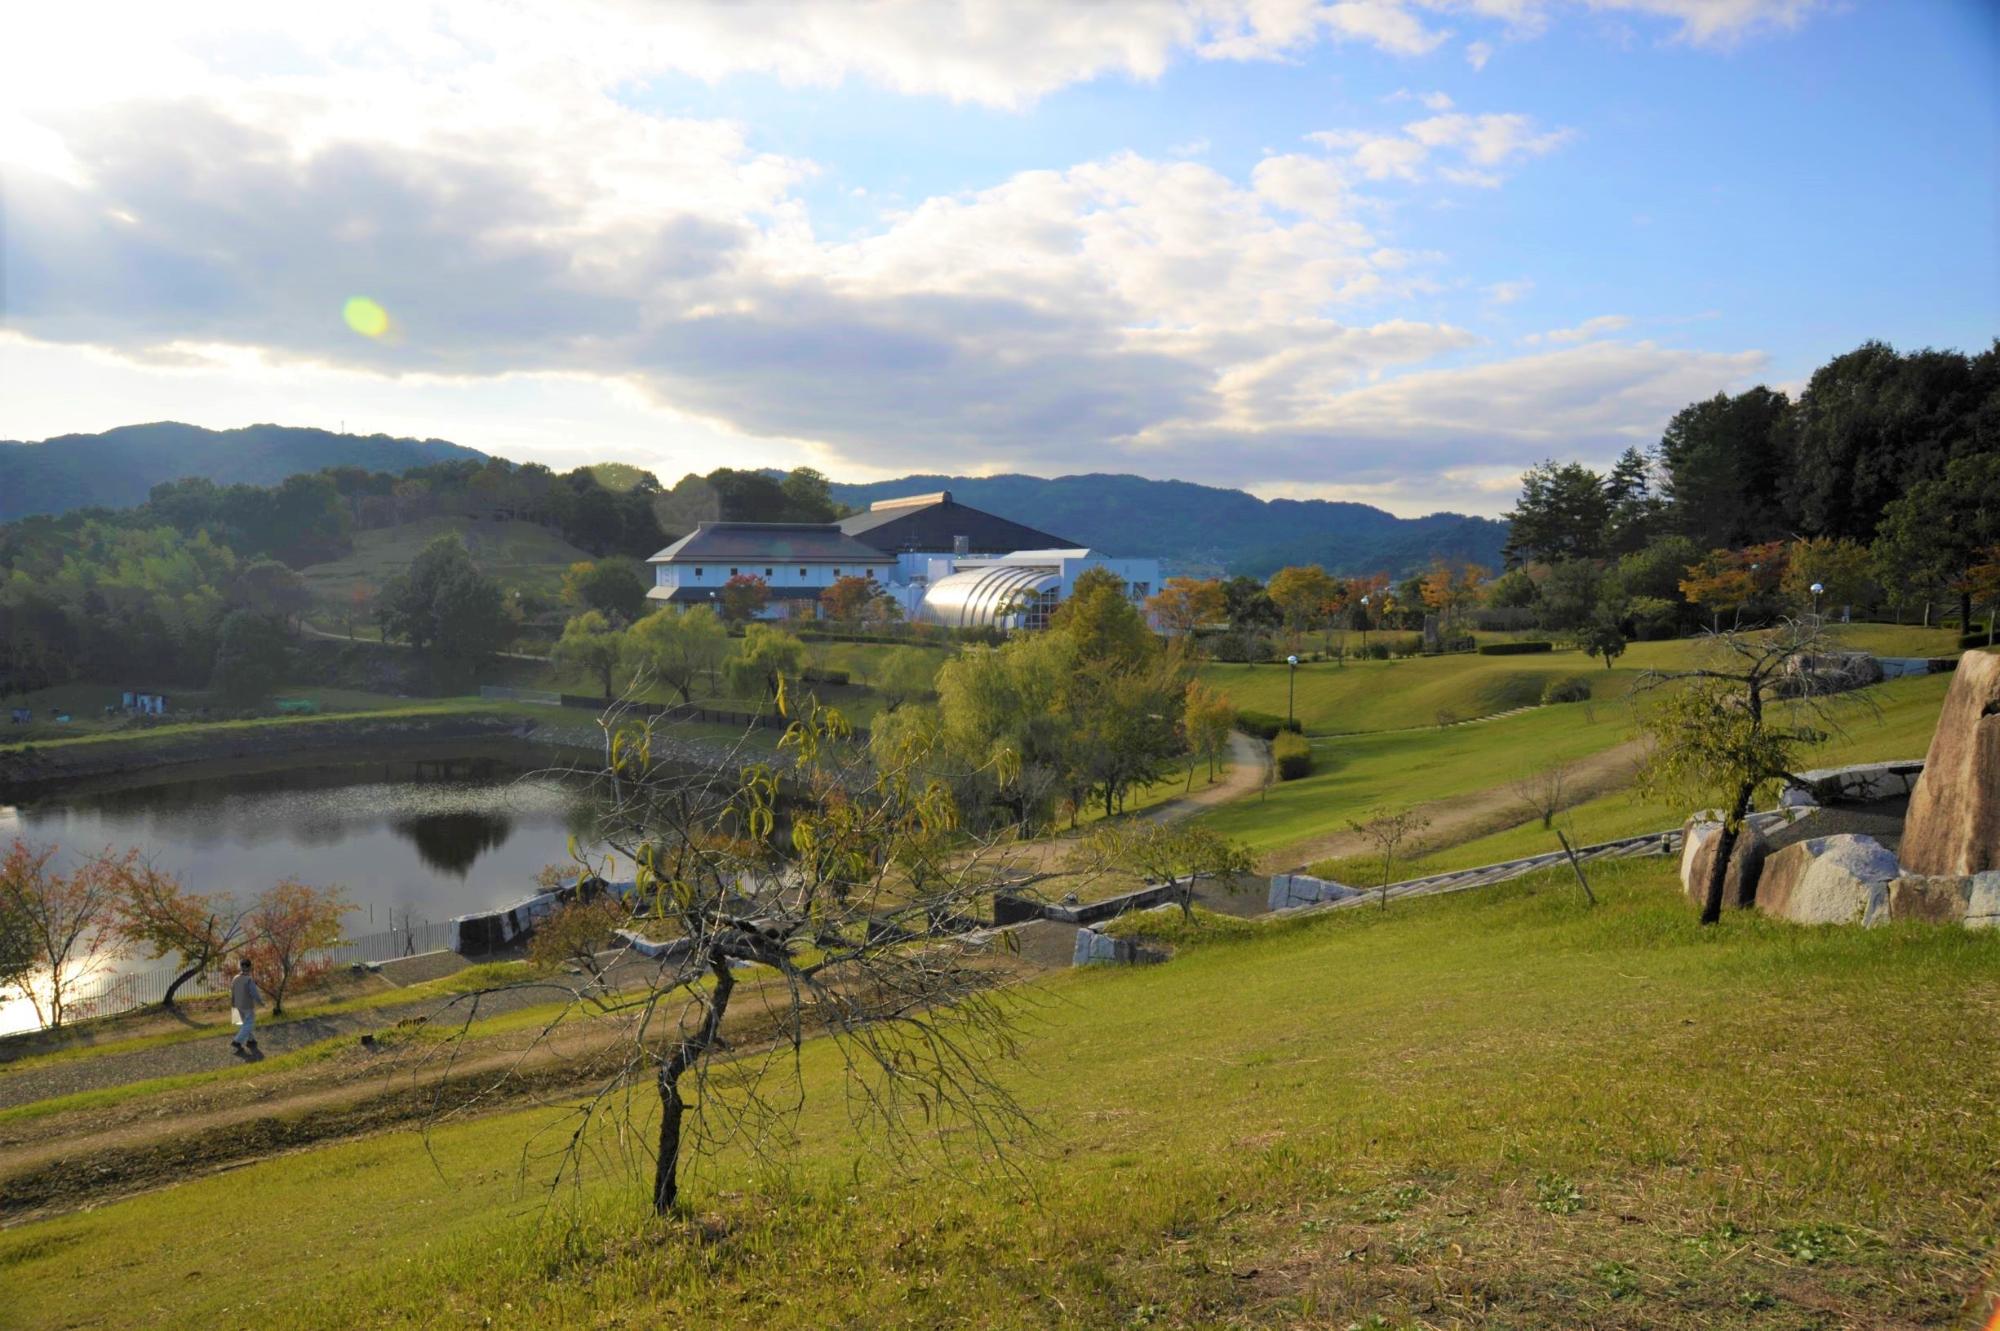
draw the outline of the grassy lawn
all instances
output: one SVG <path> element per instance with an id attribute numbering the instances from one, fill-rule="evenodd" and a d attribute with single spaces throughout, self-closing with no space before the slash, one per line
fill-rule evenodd
<path id="1" fill-rule="evenodd" d="M 808 1095 L 786 1166 L 758 1166 L 732 1146 L 690 1188 L 695 1216 L 662 1224 L 646 1219 L 616 1144 L 554 1217 L 539 1204 L 550 1162 L 521 1149 L 556 1111 L 545 1107 L 463 1124 L 324 1147 L 0 1234 L 1 1320 L 14 1327 L 758 1326 L 1422 1326 L 1771 1328 L 1959 1325 L 1994 1254 L 2000 1206 L 1990 1175 L 2000 1142 L 2000 934 L 1943 929 L 1809 930 L 1742 916 L 1701 931 L 1676 897 L 1667 862 L 1607 865 L 1597 876 L 1605 904 L 1589 912 L 1554 874 L 1462 896 L 1216 933 L 1164 966 L 1066 974 L 1027 1031 L 1014 1086 L 1049 1134 L 1016 1177 L 964 1178 L 859 1152 L 826 1048 L 808 1047 L 801 1073 Z"/>
<path id="2" fill-rule="evenodd" d="M 1340 734 L 1433 725 L 1446 718 L 1461 720 L 1536 704 L 1550 680 L 1574 677 L 1589 682 L 1594 699 L 1621 699 L 1644 671 L 1683 668 L 1694 661 L 1701 640 L 1686 640 L 1630 643 L 1611 671 L 1573 647 L 1526 656 L 1483 656 L 1473 653 L 1382 661 L 1304 664 L 1297 668 L 1295 712 L 1309 734 Z M 1237 708 L 1286 714 L 1288 666 L 1211 663 L 1203 669 L 1205 679 L 1229 693 Z M 1894 656 L 1950 655 L 1956 653 L 1956 635 L 1944 630 L 1884 625 L 1856 625 L 1836 630 L 1840 641 L 1853 649 Z"/>
<path id="3" fill-rule="evenodd" d="M 1323 738 L 1312 743 L 1315 769 L 1310 776 L 1273 785 L 1267 793 L 1238 799 L 1198 816 L 1218 833 L 1241 839 L 1258 851 L 1274 851 L 1312 837 L 1345 830 L 1347 821 L 1376 806 L 1400 807 L 1491 788 L 1529 768 L 1597 753 L 1632 737 L 1630 712 L 1621 706 L 1599 704 L 1588 713 L 1581 705 L 1551 706 L 1506 719 L 1447 729 Z"/>
<path id="4" fill-rule="evenodd" d="M 1880 710 L 1872 713 L 1858 700 L 1843 720 L 1848 732 L 1830 740 L 1810 757 L 1811 768 L 1925 757 L 1951 676 L 1939 675 L 1892 680 L 1861 695 Z M 1677 827 L 1684 821 L 1689 810 L 1645 798 L 1632 789 L 1600 796 L 1564 812 L 1556 821 L 1574 845 L 1585 845 Z M 1491 863 L 1560 849 L 1553 832 L 1541 829 L 1538 819 L 1424 855 L 1422 863 L 1397 874 L 1401 877 Z"/>
<path id="5" fill-rule="evenodd" d="M 571 563 L 593 558 L 565 541 L 553 530 L 534 523 L 515 521 L 492 522 L 440 517 L 415 521 L 398 526 L 355 532 L 353 552 L 339 559 L 300 570 L 324 616 L 339 620 L 356 588 L 363 587 L 372 595 L 391 577 L 404 571 L 428 543 L 441 533 L 456 532 L 462 536 L 476 566 L 509 590 L 524 590 L 550 598 L 559 595 L 561 576 Z"/>

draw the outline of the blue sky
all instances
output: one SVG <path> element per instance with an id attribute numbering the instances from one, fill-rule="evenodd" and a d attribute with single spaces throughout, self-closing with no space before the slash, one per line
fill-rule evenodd
<path id="1" fill-rule="evenodd" d="M 1605 462 L 1693 398 L 1765 381 L 1795 389 L 1816 364 L 1868 338 L 1978 350 L 2000 331 L 2000 7 L 1948 1 L 1836 4 L 1798 0 L 1172 0 L 1043 9 L 1021 4 L 663 7 L 599 0 L 549 7 L 363 4 L 310 18 L 218 4 L 192 28 L 145 8 L 79 7 L 0 59 L 0 149 L 8 210 L 0 437 L 32 438 L 167 416 L 222 427 L 264 420 L 437 436 L 560 467 L 611 456 L 675 477 L 719 465 L 811 463 L 842 479 L 922 471 L 1136 471 L 1286 494 L 1364 499 L 1401 512 L 1504 509 L 1521 468 L 1550 455 Z M 391 330 L 364 338 L 339 320 L 351 295 L 380 300 Z"/>

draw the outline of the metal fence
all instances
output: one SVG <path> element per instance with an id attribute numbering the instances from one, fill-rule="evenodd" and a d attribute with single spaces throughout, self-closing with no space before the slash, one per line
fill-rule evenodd
<path id="1" fill-rule="evenodd" d="M 114 1015 L 161 1002 L 169 986 L 184 967 L 178 961 L 109 976 L 101 989 L 66 1004 L 65 1021 L 70 1022 Z M 426 921 L 350 938 L 318 955 L 336 966 L 382 962 L 448 949 L 451 939 L 451 923 Z M 176 992 L 176 1000 L 227 993 L 227 974 L 193 976 Z"/>

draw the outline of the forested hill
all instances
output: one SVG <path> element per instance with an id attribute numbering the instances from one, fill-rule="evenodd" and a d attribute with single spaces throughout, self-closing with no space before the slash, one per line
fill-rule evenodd
<path id="1" fill-rule="evenodd" d="M 223 484 L 276 485 L 290 475 L 350 466 L 372 471 L 400 472 L 417 466 L 486 456 L 479 451 L 443 441 L 341 434 L 320 429 L 259 425 L 220 432 L 172 421 L 115 428 L 100 434 L 71 434 L 33 443 L 0 440 L 0 522 L 36 513 L 60 513 L 83 507 L 123 508 L 144 503 L 152 486 L 163 481 L 199 476 Z"/>
<path id="2" fill-rule="evenodd" d="M 863 485 L 833 484 L 835 499 L 858 508 L 889 497 L 949 489 L 957 500 L 1113 554 L 1162 557 L 1178 566 L 1224 566 L 1231 572 L 1261 576 L 1289 563 L 1317 563 L 1340 574 L 1380 571 L 1398 575 L 1423 567 L 1435 556 L 1478 563 L 1497 571 L 1508 529 L 1504 522 L 1446 512 L 1407 520 L 1368 505 L 1316 500 L 1262 500 L 1242 491 L 1120 474 L 1074 475 L 1050 479 L 1010 474 L 978 478 L 920 475 Z"/>

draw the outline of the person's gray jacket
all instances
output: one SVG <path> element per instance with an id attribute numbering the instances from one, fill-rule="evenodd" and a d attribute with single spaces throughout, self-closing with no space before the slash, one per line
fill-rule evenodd
<path id="1" fill-rule="evenodd" d="M 261 1000 L 261 996 L 254 977 L 247 973 L 239 973 L 232 982 L 231 993 L 231 1005 L 240 1013 L 250 1013 L 256 1010 Z"/>

